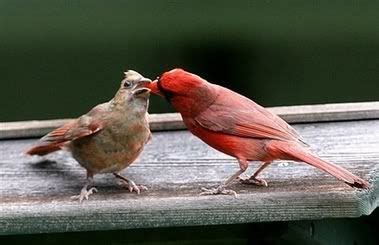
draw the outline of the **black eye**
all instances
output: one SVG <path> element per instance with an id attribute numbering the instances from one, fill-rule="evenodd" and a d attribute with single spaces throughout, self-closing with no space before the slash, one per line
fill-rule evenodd
<path id="1" fill-rule="evenodd" d="M 125 81 L 124 84 L 124 88 L 130 88 L 132 85 L 133 84 L 129 81 Z"/>

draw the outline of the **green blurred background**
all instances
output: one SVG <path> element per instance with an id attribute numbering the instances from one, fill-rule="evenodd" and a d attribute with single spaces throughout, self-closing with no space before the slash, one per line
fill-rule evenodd
<path id="1" fill-rule="evenodd" d="M 176 67 L 181 67 L 198 74 L 211 81 L 233 89 L 266 106 L 378 100 L 379 68 L 379 1 L 129 1 L 76 1 L 72 0 L 60 1 L 47 0 L 13 1 L 0 0 L 0 121 L 75 117 L 86 112 L 96 104 L 109 100 L 118 88 L 122 73 L 126 68 L 134 69 L 153 79 L 164 71 Z M 152 98 L 151 112 L 162 112 L 173 110 L 160 98 Z"/>

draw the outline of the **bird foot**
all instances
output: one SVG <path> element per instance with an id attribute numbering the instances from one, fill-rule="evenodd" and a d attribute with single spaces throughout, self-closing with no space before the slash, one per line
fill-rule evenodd
<path id="1" fill-rule="evenodd" d="M 146 186 L 142 185 L 138 184 L 140 185 L 135 184 L 135 182 L 130 180 L 126 181 L 123 180 L 119 183 L 124 187 L 126 187 L 130 192 L 134 192 L 133 191 L 137 193 L 138 194 L 140 194 L 141 191 L 146 191 L 149 189 Z"/>
<path id="2" fill-rule="evenodd" d="M 244 178 L 238 177 L 239 181 L 243 184 L 253 185 L 262 186 L 263 186 L 267 187 L 268 186 L 267 182 L 263 179 L 258 179 L 254 177 L 246 178 Z"/>
<path id="3" fill-rule="evenodd" d="M 90 195 L 94 194 L 95 193 L 99 191 L 94 187 L 93 187 L 88 190 L 86 189 L 88 188 L 84 188 L 82 189 L 80 194 L 79 195 L 75 195 L 70 198 L 74 200 L 79 200 L 80 204 L 84 199 L 87 200 L 88 200 Z"/>
<path id="4" fill-rule="evenodd" d="M 215 188 L 210 188 L 210 189 L 203 187 L 201 188 L 202 192 L 201 191 L 200 195 L 234 195 L 237 199 L 237 193 L 233 190 L 227 189 L 226 190 L 224 185 L 221 185 Z"/>

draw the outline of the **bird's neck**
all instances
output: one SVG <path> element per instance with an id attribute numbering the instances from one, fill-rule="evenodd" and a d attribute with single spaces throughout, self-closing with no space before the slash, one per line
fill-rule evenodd
<path id="1" fill-rule="evenodd" d="M 185 96 L 175 96 L 171 98 L 170 102 L 175 109 L 181 114 L 183 118 L 187 117 L 191 117 L 191 118 L 195 117 L 202 112 L 207 109 L 210 105 L 214 103 L 219 94 L 219 92 L 216 85 L 208 84 L 204 86 L 193 91 L 189 94 Z"/>

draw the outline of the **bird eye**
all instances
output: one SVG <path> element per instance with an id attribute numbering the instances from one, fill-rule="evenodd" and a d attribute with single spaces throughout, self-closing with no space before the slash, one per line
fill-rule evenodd
<path id="1" fill-rule="evenodd" d="M 130 88 L 132 85 L 133 84 L 129 81 L 125 81 L 124 84 L 124 88 Z"/>

